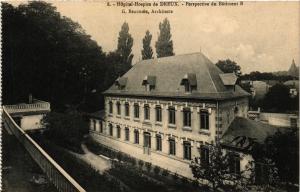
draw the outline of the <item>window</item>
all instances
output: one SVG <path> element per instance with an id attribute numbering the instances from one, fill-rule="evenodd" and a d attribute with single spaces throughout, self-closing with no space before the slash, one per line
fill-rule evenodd
<path id="1" fill-rule="evenodd" d="M 184 159 L 191 160 L 191 143 L 187 141 L 184 141 L 183 145 L 184 149 Z"/>
<path id="2" fill-rule="evenodd" d="M 96 131 L 96 120 L 93 120 L 93 130 Z"/>
<path id="3" fill-rule="evenodd" d="M 185 92 L 190 92 L 191 90 L 191 89 L 190 85 L 188 81 L 187 80 L 184 84 L 185 90 Z"/>
<path id="4" fill-rule="evenodd" d="M 134 118 L 139 118 L 139 106 L 136 102 L 134 105 Z"/>
<path id="5" fill-rule="evenodd" d="M 120 115 L 121 113 L 121 107 L 120 102 L 118 102 L 116 103 L 117 107 L 117 114 Z"/>
<path id="6" fill-rule="evenodd" d="M 103 133 L 103 123 L 104 122 L 100 121 L 100 132 Z"/>
<path id="7" fill-rule="evenodd" d="M 230 153 L 232 154 L 229 154 L 229 169 L 230 173 L 239 174 L 240 174 L 240 159 L 239 154 L 234 153 Z"/>
<path id="8" fill-rule="evenodd" d="M 109 135 L 112 136 L 113 136 L 113 128 L 112 124 L 109 124 Z"/>
<path id="9" fill-rule="evenodd" d="M 145 132 L 144 135 L 144 147 L 152 148 L 151 147 L 151 134 L 147 132 Z"/>
<path id="10" fill-rule="evenodd" d="M 139 144 L 139 134 L 138 130 L 134 130 L 134 142 L 135 144 Z"/>
<path id="11" fill-rule="evenodd" d="M 162 120 L 162 111 L 161 106 L 156 106 L 156 121 L 161 122 Z"/>
<path id="12" fill-rule="evenodd" d="M 150 110 L 149 105 L 145 104 L 147 105 L 144 105 L 144 119 L 146 120 L 150 120 Z"/>
<path id="13" fill-rule="evenodd" d="M 200 129 L 207 129 L 208 131 L 209 127 L 209 115 L 208 111 L 200 111 Z"/>
<path id="14" fill-rule="evenodd" d="M 161 135 L 158 135 L 157 133 L 156 138 L 156 150 L 158 151 L 162 151 L 162 139 Z"/>
<path id="15" fill-rule="evenodd" d="M 112 114 L 113 112 L 113 104 L 111 100 L 109 103 L 109 113 Z"/>
<path id="16" fill-rule="evenodd" d="M 129 110 L 130 112 L 129 107 L 129 103 L 127 101 L 125 104 L 125 116 L 129 116 Z"/>
<path id="17" fill-rule="evenodd" d="M 201 151 L 200 154 L 200 158 L 201 164 L 208 165 L 209 163 L 209 148 L 206 146 L 201 146 L 200 151 Z"/>
<path id="18" fill-rule="evenodd" d="M 125 130 L 125 140 L 128 141 L 129 141 L 129 128 L 126 127 Z"/>
<path id="19" fill-rule="evenodd" d="M 172 155 L 176 155 L 176 148 L 175 139 L 171 138 L 169 138 L 169 154 Z"/>
<path id="20" fill-rule="evenodd" d="M 175 111 L 175 108 L 173 107 L 169 107 L 169 124 L 176 124 L 176 120 L 175 113 L 176 115 Z"/>
<path id="21" fill-rule="evenodd" d="M 191 112 L 189 108 L 184 108 L 183 113 L 183 125 L 186 127 L 191 127 Z"/>
<path id="22" fill-rule="evenodd" d="M 117 138 L 120 138 L 121 136 L 121 130 L 120 126 L 117 126 Z"/>

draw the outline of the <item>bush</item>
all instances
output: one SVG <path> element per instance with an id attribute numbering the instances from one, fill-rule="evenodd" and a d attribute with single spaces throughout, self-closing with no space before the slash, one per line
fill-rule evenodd
<path id="1" fill-rule="evenodd" d="M 162 171 L 162 175 L 167 177 L 169 175 L 169 171 L 165 169 Z"/>
<path id="2" fill-rule="evenodd" d="M 138 162 L 139 167 L 142 168 L 144 164 L 144 161 L 140 160 Z"/>
<path id="3" fill-rule="evenodd" d="M 152 166 L 152 164 L 148 162 L 145 163 L 148 173 L 149 171 L 150 173 Z"/>
<path id="4" fill-rule="evenodd" d="M 161 168 L 159 166 L 155 166 L 154 168 L 154 172 L 157 176 L 161 171 Z"/>
<path id="5" fill-rule="evenodd" d="M 173 176 L 172 174 L 172 178 L 175 180 L 177 180 L 179 178 L 177 173 L 176 172 Z"/>

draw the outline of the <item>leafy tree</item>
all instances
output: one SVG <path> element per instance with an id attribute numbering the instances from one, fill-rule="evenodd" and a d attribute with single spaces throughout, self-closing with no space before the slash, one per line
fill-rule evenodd
<path id="1" fill-rule="evenodd" d="M 277 84 L 273 86 L 272 86 L 266 94 L 263 100 L 263 109 L 267 111 L 280 112 L 284 112 L 290 110 L 297 110 L 298 106 L 298 97 L 292 98 L 290 97 L 289 88 L 286 86 L 282 84 Z"/>
<path id="2" fill-rule="evenodd" d="M 299 181 L 299 137 L 298 135 L 299 133 L 297 129 L 291 129 L 284 132 L 277 131 L 274 135 L 270 136 L 266 139 L 266 142 L 262 145 L 257 146 L 255 155 L 254 156 L 256 159 L 265 158 L 271 159 L 275 164 L 278 169 L 278 175 L 281 181 L 287 183 L 287 184 L 292 183 L 298 183 Z"/>
<path id="3" fill-rule="evenodd" d="M 156 49 L 157 56 L 158 58 L 163 57 L 170 56 L 174 55 L 173 48 L 173 42 L 171 39 L 171 33 L 170 31 L 171 29 L 169 21 L 166 17 L 161 24 L 161 21 L 159 24 L 159 28 L 160 32 L 158 38 L 155 45 Z"/>
<path id="4" fill-rule="evenodd" d="M 26 99 L 31 92 L 35 97 L 51 102 L 52 109 L 63 111 L 66 104 L 84 104 L 93 98 L 91 97 L 91 91 L 95 89 L 100 92 L 108 87 L 103 82 L 108 81 L 104 79 L 107 66 L 106 58 L 100 46 L 88 36 L 79 24 L 66 17 L 62 16 L 51 4 L 40 1 L 32 1 L 32 2 L 14 7 L 7 3 L 2 2 L 2 12 L 3 32 L 2 36 L 3 44 L 3 103 L 7 104 L 11 103 L 22 102 Z M 94 100 L 99 100 L 98 95 Z M 89 103 L 96 103 L 95 101 Z"/>
<path id="5" fill-rule="evenodd" d="M 203 179 L 209 182 L 211 186 L 213 191 L 218 191 L 222 189 L 226 189 L 227 191 L 232 190 L 234 191 L 239 190 L 246 190 L 247 186 L 250 181 L 246 174 L 246 170 L 244 173 L 242 170 L 241 174 L 235 174 L 231 173 L 229 169 L 230 165 L 230 154 L 223 151 L 220 145 L 215 146 L 211 145 L 209 147 L 209 163 L 201 163 L 199 158 L 192 162 L 190 166 L 194 177 L 197 179 Z"/>
<path id="6" fill-rule="evenodd" d="M 45 135 L 50 139 L 60 145 L 77 151 L 80 150 L 80 146 L 83 140 L 84 136 L 84 135 L 88 133 L 88 124 L 79 113 L 72 111 L 74 112 L 66 113 L 61 113 L 53 112 L 49 113 L 43 118 L 42 122 L 46 129 Z"/>
<path id="7" fill-rule="evenodd" d="M 241 73 L 241 67 L 234 61 L 229 60 L 231 59 L 227 59 L 225 60 L 219 60 L 216 64 L 217 67 L 221 69 L 224 73 L 234 73 L 239 76 Z"/>
<path id="8" fill-rule="evenodd" d="M 143 40 L 143 50 L 141 51 L 142 53 L 142 58 L 143 60 L 148 59 L 152 59 L 153 57 L 153 51 L 151 47 L 151 44 L 152 36 L 148 30 L 147 29 L 146 34 Z"/>
<path id="9" fill-rule="evenodd" d="M 130 33 L 129 32 L 129 27 L 128 23 L 124 22 L 119 33 L 117 49 L 117 54 L 119 54 L 121 58 L 121 62 L 119 66 L 117 66 L 117 71 L 118 75 L 122 75 L 131 68 L 132 61 L 133 57 L 132 50 L 133 43 L 133 39 Z"/>

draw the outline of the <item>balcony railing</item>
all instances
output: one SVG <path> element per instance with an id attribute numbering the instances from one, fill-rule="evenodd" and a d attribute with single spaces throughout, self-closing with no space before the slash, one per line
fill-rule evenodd
<path id="1" fill-rule="evenodd" d="M 40 147 L 36 142 L 17 125 L 9 114 L 6 109 L 8 107 L 3 107 L 2 117 L 2 121 L 5 127 L 11 131 L 25 148 L 33 159 L 39 166 L 58 190 L 58 191 L 63 192 L 85 192 L 85 190 L 67 173 Z M 30 107 L 36 104 L 29 104 Z M 43 105 L 41 106 L 47 107 L 47 105 Z"/>
<path id="2" fill-rule="evenodd" d="M 37 102 L 30 104 L 25 104 L 25 103 L 13 105 L 6 105 L 2 108 L 5 108 L 8 113 L 11 114 L 17 113 L 28 112 L 46 111 L 50 111 L 50 103 L 41 101 L 37 101 Z"/>

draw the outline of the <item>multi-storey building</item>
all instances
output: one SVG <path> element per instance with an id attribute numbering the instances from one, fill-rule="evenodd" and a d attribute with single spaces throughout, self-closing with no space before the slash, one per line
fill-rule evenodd
<path id="1" fill-rule="evenodd" d="M 246 117 L 248 109 L 248 94 L 236 84 L 237 78 L 233 73 L 225 74 L 219 69 L 206 57 L 201 53 L 190 54 L 166 57 L 157 59 L 144 60 L 137 63 L 124 75 L 116 80 L 114 85 L 104 92 L 105 98 L 105 107 L 104 130 L 92 134 L 97 141 L 112 148 L 119 150 L 137 158 L 159 166 L 187 177 L 193 177 L 189 167 L 190 160 L 200 156 L 202 161 L 207 161 L 209 149 L 205 145 L 217 143 L 236 116 Z"/>

